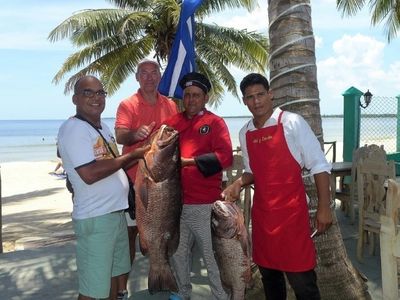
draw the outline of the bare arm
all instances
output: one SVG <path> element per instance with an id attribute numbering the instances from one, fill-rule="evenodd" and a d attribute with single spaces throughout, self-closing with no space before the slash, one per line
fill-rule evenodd
<path id="1" fill-rule="evenodd" d="M 144 153 L 151 147 L 146 145 L 146 147 L 138 148 L 131 152 L 113 159 L 107 159 L 95 161 L 92 163 L 83 166 L 76 169 L 77 173 L 86 184 L 92 184 L 114 173 L 120 169 L 128 166 L 132 163 L 143 157 Z"/>
<path id="2" fill-rule="evenodd" d="M 138 128 L 136 130 L 124 128 L 115 128 L 116 138 L 118 144 L 129 146 L 141 141 L 147 139 L 153 130 L 155 126 L 155 122 L 153 122 L 148 125 L 142 125 Z"/>
<path id="3" fill-rule="evenodd" d="M 332 223 L 332 212 L 330 206 L 330 200 L 331 196 L 330 189 L 329 175 L 327 172 L 323 172 L 314 175 L 317 190 L 318 200 L 317 215 L 316 213 L 315 227 L 319 233 L 323 233 L 329 228 Z"/>
<path id="4" fill-rule="evenodd" d="M 241 188 L 251 184 L 254 182 L 254 178 L 252 173 L 244 172 L 237 180 L 227 187 L 222 191 L 221 196 L 224 200 L 233 202 L 239 199 Z"/>

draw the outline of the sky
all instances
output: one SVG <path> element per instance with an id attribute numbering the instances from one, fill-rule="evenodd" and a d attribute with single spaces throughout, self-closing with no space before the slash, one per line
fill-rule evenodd
<path id="1" fill-rule="evenodd" d="M 82 9 L 111 7 L 110 3 L 104 0 L 70 0 L 66 1 L 42 0 L 0 0 L 0 120 L 43 119 L 65 119 L 75 113 L 75 108 L 71 101 L 71 94 L 64 95 L 64 85 L 66 78 L 59 85 L 52 84 L 52 79 L 68 56 L 76 51 L 67 40 L 50 43 L 47 38 L 50 31 L 75 12 Z M 321 115 L 343 114 L 343 100 L 342 93 L 353 86 L 364 92 L 368 89 L 375 95 L 393 97 L 400 94 L 400 58 L 399 53 L 400 39 L 396 38 L 388 45 L 383 26 L 371 27 L 368 10 L 362 11 L 355 16 L 342 18 L 335 5 L 336 0 L 311 0 L 312 19 L 316 45 L 317 71 L 320 99 Z M 267 33 L 267 0 L 259 0 L 259 7 L 251 13 L 244 10 L 227 10 L 221 13 L 212 15 L 206 22 L 214 22 L 218 25 Z M 139 86 L 132 74 L 123 84 L 118 92 L 107 98 L 106 108 L 102 117 L 114 117 L 119 102 L 136 91 Z M 212 111 L 222 116 L 238 116 L 249 115 L 247 108 L 232 95 L 226 94 L 222 104 Z M 237 69 L 232 69 L 238 85 L 245 74 Z"/>

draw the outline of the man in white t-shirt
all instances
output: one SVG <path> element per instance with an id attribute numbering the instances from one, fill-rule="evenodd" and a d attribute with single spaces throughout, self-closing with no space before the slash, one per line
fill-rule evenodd
<path id="1" fill-rule="evenodd" d="M 128 207 L 128 181 L 125 173 L 122 169 L 129 168 L 141 158 L 148 147 L 139 148 L 125 155 L 119 156 L 114 137 L 105 123 L 101 121 L 101 114 L 104 110 L 106 93 L 101 82 L 94 76 L 85 76 L 77 81 L 74 88 L 73 102 L 76 106 L 76 115 L 63 123 L 59 130 L 58 137 L 58 147 L 63 164 L 73 188 L 73 210 L 72 215 L 73 225 L 77 240 L 77 262 L 79 285 L 79 300 L 103 298 L 117 299 L 117 277 L 130 271 L 129 247 L 126 220 L 123 210 Z"/>

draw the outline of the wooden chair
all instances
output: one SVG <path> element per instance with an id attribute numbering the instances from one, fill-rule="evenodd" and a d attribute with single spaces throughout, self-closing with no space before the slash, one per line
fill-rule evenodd
<path id="1" fill-rule="evenodd" d="M 232 183 L 242 175 L 244 171 L 244 166 L 242 158 L 242 156 L 239 151 L 238 153 L 233 155 L 233 162 L 231 167 L 225 170 L 227 178 L 226 184 L 228 185 Z"/>
<path id="2" fill-rule="evenodd" d="M 395 180 L 389 179 L 386 200 L 386 210 L 385 214 L 380 216 L 380 221 L 381 225 L 380 230 L 381 267 L 383 299 L 394 300 L 399 299 L 399 280 L 398 276 L 399 272 L 400 244 L 399 224 L 400 192 L 400 185 Z"/>
<path id="3" fill-rule="evenodd" d="M 369 251 L 371 255 L 375 253 L 375 239 L 378 238 L 380 230 L 380 215 L 385 214 L 386 210 L 385 204 L 386 192 L 384 185 L 387 179 L 395 179 L 395 168 L 394 161 L 387 162 L 386 160 L 368 157 L 360 160 L 357 166 L 357 186 L 359 218 L 359 229 L 357 247 L 357 259 L 362 262 L 364 244 L 369 243 Z"/>
<path id="4" fill-rule="evenodd" d="M 352 165 L 350 183 L 346 184 L 341 183 L 340 186 L 343 188 L 336 192 L 336 198 L 342 201 L 343 205 L 342 207 L 346 214 L 350 216 L 351 223 L 354 224 L 355 222 L 355 209 L 354 207 L 356 203 L 358 198 L 357 193 L 357 165 L 359 164 L 360 160 L 368 158 L 386 161 L 386 153 L 383 147 L 383 145 L 379 146 L 375 144 L 366 145 L 366 144 L 363 146 L 353 150 L 352 161 Z M 342 181 L 345 179 L 341 179 Z"/>

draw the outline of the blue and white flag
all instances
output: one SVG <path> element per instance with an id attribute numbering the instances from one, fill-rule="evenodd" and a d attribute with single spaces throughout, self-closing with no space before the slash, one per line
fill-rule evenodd
<path id="1" fill-rule="evenodd" d="M 203 0 L 183 0 L 181 7 L 180 18 L 178 23 L 176 35 L 172 47 L 167 66 L 159 84 L 159 92 L 166 96 L 182 99 L 183 93 L 178 81 L 187 73 L 196 71 L 194 41 L 194 14 L 198 7 L 202 4 Z"/>

